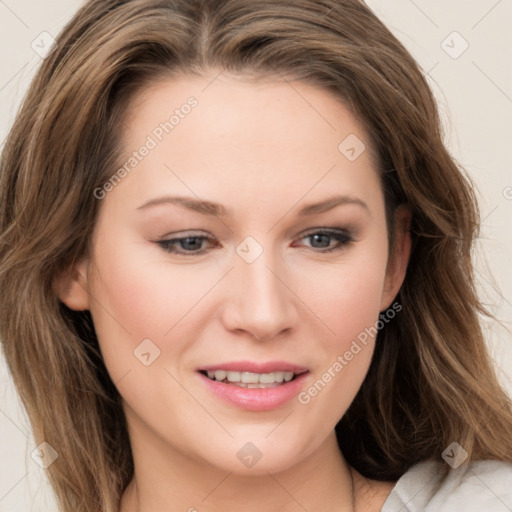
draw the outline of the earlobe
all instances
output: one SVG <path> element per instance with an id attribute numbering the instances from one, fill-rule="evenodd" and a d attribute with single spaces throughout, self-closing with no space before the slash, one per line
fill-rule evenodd
<path id="1" fill-rule="evenodd" d="M 66 269 L 54 279 L 53 287 L 60 301 L 72 310 L 81 311 L 89 309 L 89 297 L 87 277 L 87 264 L 85 260 L 82 260 Z"/>
<path id="2" fill-rule="evenodd" d="M 395 212 L 395 242 L 394 251 L 390 254 L 386 271 L 386 275 L 381 303 L 381 312 L 390 307 L 392 302 L 398 293 L 402 285 L 405 278 L 411 251 L 411 239 L 410 228 L 412 215 L 412 211 L 408 205 L 400 205 Z"/>

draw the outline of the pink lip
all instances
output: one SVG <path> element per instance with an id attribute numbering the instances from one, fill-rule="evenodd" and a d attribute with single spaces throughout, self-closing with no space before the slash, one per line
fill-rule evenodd
<path id="1" fill-rule="evenodd" d="M 278 371 L 300 373 L 307 371 L 308 369 L 300 366 L 282 361 L 273 361 L 265 363 L 259 363 L 251 361 L 232 361 L 198 368 L 198 371 L 211 371 L 220 370 L 233 371 L 257 373 L 269 373 Z"/>
<path id="2" fill-rule="evenodd" d="M 303 372 L 292 380 L 275 387 L 263 388 L 246 388 L 213 380 L 198 371 L 198 375 L 213 394 L 224 401 L 239 408 L 250 411 L 268 411 L 282 406 L 298 395 L 309 373 L 307 369 L 286 363 L 276 362 L 264 364 L 245 362 L 232 362 L 201 368 L 200 371 L 212 371 L 220 369 L 231 371 L 246 371 L 254 373 L 269 373 L 275 371 L 292 371 L 296 373 Z"/>

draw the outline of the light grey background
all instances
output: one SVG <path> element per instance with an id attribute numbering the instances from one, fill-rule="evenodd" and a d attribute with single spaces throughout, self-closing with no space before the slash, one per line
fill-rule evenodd
<path id="1" fill-rule="evenodd" d="M 505 387 L 512 396 L 512 273 L 509 268 L 512 257 L 512 173 L 510 148 L 512 144 L 512 29 L 512 0 L 368 0 L 368 4 L 420 62 L 439 101 L 445 127 L 446 141 L 455 157 L 474 179 L 479 190 L 482 215 L 482 234 L 476 253 L 478 276 L 483 299 L 505 324 L 506 328 L 485 321 L 490 348 Z M 82 2 L 74 0 L 31 1 L 27 0 L 0 0 L 0 66 L 0 140 L 2 144 L 30 79 L 40 63 L 50 35 L 55 37 Z M 3 359 L 0 358 L 0 512 L 53 512 L 57 509 L 43 470 L 29 457 L 35 445 L 26 416 L 21 407 Z"/>

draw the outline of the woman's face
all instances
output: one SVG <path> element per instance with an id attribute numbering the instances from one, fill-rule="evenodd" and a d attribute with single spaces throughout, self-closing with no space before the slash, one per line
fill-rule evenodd
<path id="1" fill-rule="evenodd" d="M 141 91 L 130 103 L 122 130 L 122 171 L 96 195 L 102 198 L 94 234 L 92 259 L 80 261 L 78 278 L 60 298 L 74 309 L 90 309 L 106 366 L 123 399 L 135 457 L 168 455 L 237 472 L 267 472 L 288 468 L 332 440 L 333 428 L 350 405 L 366 375 L 373 352 L 375 327 L 380 312 L 390 307 L 403 279 L 408 255 L 408 241 L 389 262 L 384 200 L 367 133 L 347 109 L 325 92 L 299 82 L 245 80 L 225 74 L 161 81 Z"/>

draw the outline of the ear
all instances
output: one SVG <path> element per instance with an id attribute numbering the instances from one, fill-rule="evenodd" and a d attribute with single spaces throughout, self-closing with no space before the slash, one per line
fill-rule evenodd
<path id="1" fill-rule="evenodd" d="M 405 278 L 411 250 L 411 242 L 410 229 L 412 214 L 410 207 L 407 205 L 400 205 L 395 211 L 395 234 L 394 247 L 390 252 L 387 265 L 383 293 L 381 301 L 381 311 L 385 310 L 389 307 L 399 291 Z"/>
<path id="2" fill-rule="evenodd" d="M 53 287 L 61 302 L 71 309 L 77 311 L 88 310 L 90 301 L 89 297 L 87 277 L 87 260 L 80 260 L 79 262 L 63 270 L 54 280 Z"/>

